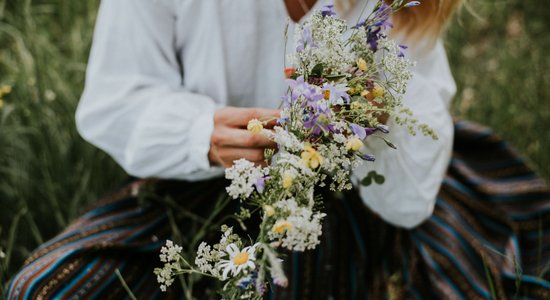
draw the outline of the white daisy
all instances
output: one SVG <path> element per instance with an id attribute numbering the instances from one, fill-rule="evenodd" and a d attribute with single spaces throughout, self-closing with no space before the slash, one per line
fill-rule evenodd
<path id="1" fill-rule="evenodd" d="M 231 272 L 232 276 L 236 276 L 241 272 L 246 273 L 250 269 L 255 269 L 255 254 L 256 248 L 258 244 L 251 246 L 246 247 L 240 250 L 233 242 L 226 247 L 227 254 L 229 255 L 229 260 L 221 260 L 218 266 L 218 268 L 224 269 L 222 276 L 223 280 L 227 280 L 227 275 Z"/>

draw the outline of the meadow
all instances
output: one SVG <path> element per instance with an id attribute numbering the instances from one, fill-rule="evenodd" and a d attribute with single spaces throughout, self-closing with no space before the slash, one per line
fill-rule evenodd
<path id="1" fill-rule="evenodd" d="M 83 87 L 85 69 L 99 0 L 70 1 L 66 0 L 0 0 L 0 86 L 10 86 L 3 89 L 0 105 L 0 297 L 3 291 L 3 284 L 20 266 L 32 250 L 57 233 L 98 198 L 127 175 L 106 155 L 81 139 L 75 129 L 74 112 Z M 514 146 L 545 179 L 550 180 L 550 85 L 550 57 L 547 53 L 550 46 L 550 2 L 546 0 L 504 0 L 494 1 L 484 0 L 469 3 L 454 19 L 445 38 L 451 66 L 459 88 L 452 109 L 457 118 L 472 120 L 491 127 Z"/>

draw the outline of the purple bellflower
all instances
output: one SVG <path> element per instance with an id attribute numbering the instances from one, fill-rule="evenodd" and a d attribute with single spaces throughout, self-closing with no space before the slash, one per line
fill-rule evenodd
<path id="1" fill-rule="evenodd" d="M 326 5 L 321 8 L 321 13 L 323 17 L 332 16 L 337 14 L 334 11 L 334 5 Z"/>
<path id="2" fill-rule="evenodd" d="M 400 50 L 398 54 L 398 57 L 405 57 L 405 50 L 406 50 L 409 48 L 405 45 L 399 45 L 399 48 Z"/>
<path id="3" fill-rule="evenodd" d="M 304 81 L 304 76 L 300 76 L 294 80 L 295 79 L 287 79 L 287 84 L 291 90 L 290 95 L 283 96 L 283 102 L 285 107 L 292 105 L 300 96 L 304 96 L 308 102 L 313 101 L 317 101 L 322 99 L 322 95 L 316 92 L 315 87 Z"/>
<path id="4" fill-rule="evenodd" d="M 263 193 L 263 192 L 265 188 L 265 184 L 268 179 L 270 179 L 270 176 L 263 176 L 258 179 L 255 184 L 256 188 L 256 189 L 260 194 Z"/>
<path id="5" fill-rule="evenodd" d="M 385 3 L 383 3 L 376 11 L 374 17 L 375 22 L 374 26 L 379 27 L 383 27 L 381 28 L 386 29 L 393 26 L 389 21 L 389 19 L 393 12 L 393 10 L 390 6 Z"/>
<path id="6" fill-rule="evenodd" d="M 359 125 L 354 123 L 350 123 L 350 127 L 354 135 L 356 135 L 359 139 L 363 140 L 367 137 L 373 134 L 377 129 L 375 128 L 365 128 Z"/>
<path id="7" fill-rule="evenodd" d="M 393 11 L 391 7 L 384 3 L 375 11 L 374 19 L 375 23 L 371 26 L 367 26 L 366 31 L 367 29 L 367 42 L 372 51 L 376 52 L 378 49 L 378 40 L 386 35 L 382 31 L 388 28 L 392 28 L 393 26 L 389 19 Z"/>

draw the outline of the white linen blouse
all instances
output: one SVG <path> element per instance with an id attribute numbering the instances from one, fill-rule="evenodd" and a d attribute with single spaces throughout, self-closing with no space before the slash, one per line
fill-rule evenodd
<path id="1" fill-rule="evenodd" d="M 111 155 L 129 174 L 140 177 L 154 177 L 195 181 L 223 175 L 223 168 L 210 166 L 207 155 L 213 126 L 213 115 L 216 109 L 225 106 L 276 108 L 286 88 L 284 78 L 284 53 L 293 51 L 292 38 L 285 50 L 284 31 L 288 18 L 283 0 L 102 0 L 98 16 L 86 79 L 85 88 L 76 113 L 77 127 L 83 138 Z M 420 135 L 410 136 L 405 129 L 394 126 L 388 138 L 397 144 L 398 150 L 389 150 L 377 139 L 366 144 L 377 157 L 376 162 L 367 164 L 355 170 L 352 179 L 355 184 L 371 169 L 386 176 L 385 184 L 358 188 L 364 202 L 389 223 L 408 228 L 418 225 L 432 214 L 435 200 L 450 158 L 453 136 L 453 125 L 448 109 L 455 87 L 442 43 L 438 42 L 432 50 L 409 54 L 417 63 L 404 102 L 421 122 L 427 123 L 438 132 L 439 140 L 435 141 Z M 347 18 L 352 25 L 357 19 L 366 0 L 359 3 Z M 292 36 L 294 23 L 290 22 L 288 36 Z M 328 2 L 319 0 L 314 9 Z M 371 0 L 367 12 L 376 2 Z"/>

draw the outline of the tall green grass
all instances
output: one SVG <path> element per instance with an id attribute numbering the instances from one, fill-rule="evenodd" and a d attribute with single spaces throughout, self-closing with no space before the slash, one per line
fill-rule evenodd
<path id="1" fill-rule="evenodd" d="M 80 213 L 86 206 L 123 177 L 121 170 L 105 155 L 82 140 L 76 131 L 74 121 L 74 112 L 83 87 L 84 75 L 98 1 L 64 1 L 60 0 L 40 1 L 0 1 L 0 85 L 7 84 L 13 87 L 12 93 L 4 97 L 4 104 L 0 112 L 0 244 L 7 256 L 0 262 L 5 272 L 0 272 L 0 283 L 15 271 L 32 250 L 58 232 Z"/>
<path id="2" fill-rule="evenodd" d="M 0 247 L 7 255 L 0 259 L 0 284 L 13 274 L 32 250 L 61 230 L 87 206 L 124 177 L 123 172 L 107 156 L 83 141 L 76 132 L 74 122 L 74 111 L 83 86 L 84 74 L 98 1 L 40 0 L 0 0 L 0 85 L 9 83 L 13 88 L 12 93 L 4 97 L 4 104 L 0 111 Z M 546 52 L 550 47 L 550 2 L 546 0 L 523 0 L 493 1 L 485 0 L 470 4 L 477 17 L 465 10 L 453 23 L 446 39 L 450 60 L 459 88 L 453 107 L 454 115 L 489 125 L 515 145 L 546 178 L 550 178 L 550 88 L 550 57 Z"/>
<path id="3" fill-rule="evenodd" d="M 453 73 L 458 85 L 458 92 L 454 102 L 453 111 L 456 116 L 491 126 L 495 131 L 513 144 L 546 179 L 550 179 L 550 71 L 550 56 L 547 52 L 550 48 L 550 1 L 546 0 L 523 1 L 519 0 L 497 1 L 481 0 L 483 1 L 468 1 L 468 9 L 464 9 L 452 25 L 446 39 L 447 49 Z"/>

